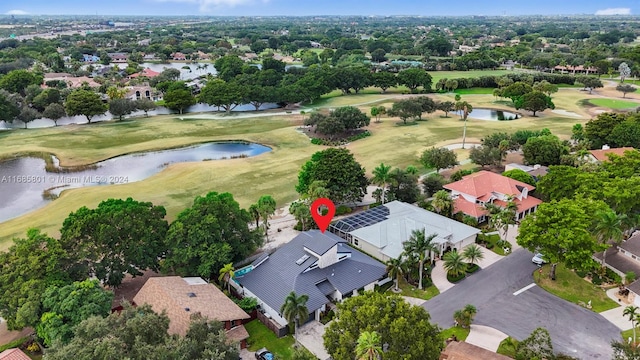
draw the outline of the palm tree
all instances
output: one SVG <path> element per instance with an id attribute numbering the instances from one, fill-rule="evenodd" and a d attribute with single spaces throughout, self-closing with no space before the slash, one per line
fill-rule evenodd
<path id="1" fill-rule="evenodd" d="M 419 264 L 419 282 L 418 289 L 422 290 L 423 276 L 423 266 L 427 256 L 427 251 L 431 252 L 436 250 L 436 246 L 432 242 L 437 235 L 438 234 L 432 234 L 428 236 L 425 235 L 426 229 L 420 230 L 413 230 L 409 240 L 403 244 L 405 252 L 413 254 L 418 258 Z"/>
<path id="2" fill-rule="evenodd" d="M 600 211 L 596 213 L 597 221 L 595 225 L 595 233 L 598 240 L 606 246 L 603 252 L 603 266 L 606 266 L 606 250 L 612 240 L 615 244 L 619 244 L 623 239 L 623 232 L 622 228 L 626 219 L 626 215 L 622 214 L 616 214 L 613 210 L 607 211 Z"/>
<path id="3" fill-rule="evenodd" d="M 471 244 L 464 249 L 462 254 L 463 258 L 467 260 L 472 265 L 476 264 L 478 262 L 484 258 L 483 252 L 482 251 L 479 246 L 475 244 Z"/>
<path id="4" fill-rule="evenodd" d="M 285 299 L 285 301 L 281 307 L 280 311 L 283 317 L 288 321 L 289 325 L 294 327 L 294 338 L 297 343 L 297 330 L 300 318 L 305 320 L 308 318 L 309 314 L 308 308 L 306 307 L 306 303 L 309 299 L 308 295 L 304 294 L 299 296 L 296 295 L 295 291 L 292 291 Z"/>
<path id="5" fill-rule="evenodd" d="M 385 199 L 385 194 L 388 181 L 389 183 L 391 166 L 381 163 L 378 167 L 374 168 L 373 173 L 373 177 L 372 182 L 377 185 L 382 187 L 382 202 L 384 205 Z"/>
<path id="6" fill-rule="evenodd" d="M 235 276 L 234 269 L 232 262 L 224 265 L 225 266 L 218 271 L 220 275 L 218 280 L 220 281 L 224 281 L 227 285 L 227 291 L 230 291 L 230 282 L 233 277 Z"/>
<path id="7" fill-rule="evenodd" d="M 465 324 L 468 328 L 470 326 L 477 312 L 477 311 L 476 307 L 470 304 L 467 304 L 462 310 L 465 315 L 464 317 L 465 319 Z"/>
<path id="8" fill-rule="evenodd" d="M 462 255 L 455 251 L 451 251 L 444 255 L 443 259 L 444 261 L 444 268 L 449 275 L 456 277 L 461 275 L 465 273 L 467 268 L 467 264 L 466 264 Z"/>
<path id="9" fill-rule="evenodd" d="M 399 278 L 403 275 L 404 271 L 402 256 L 397 257 L 399 258 L 393 258 L 387 261 L 387 270 L 390 277 L 395 278 L 395 291 L 398 292 L 399 290 Z"/>
<path id="10" fill-rule="evenodd" d="M 412 175 L 418 175 L 418 169 L 417 167 L 413 165 L 409 165 L 405 170 L 406 173 Z"/>
<path id="11" fill-rule="evenodd" d="M 381 340 L 379 334 L 373 330 L 372 332 L 364 331 L 360 335 L 357 341 L 356 350 L 356 358 L 359 360 L 374 360 L 378 359 L 382 351 L 382 347 L 380 346 Z"/>
<path id="12" fill-rule="evenodd" d="M 447 217 L 451 217 L 453 210 L 453 201 L 449 193 L 445 190 L 438 190 L 434 195 L 434 199 L 431 203 L 436 213 Z"/>
<path id="13" fill-rule="evenodd" d="M 632 322 L 633 332 L 633 343 L 635 346 L 636 340 L 636 322 L 638 319 L 638 315 L 640 315 L 638 311 L 640 308 L 636 306 L 630 305 L 626 307 L 625 308 L 623 312 L 623 316 L 628 316 L 631 322 Z"/>

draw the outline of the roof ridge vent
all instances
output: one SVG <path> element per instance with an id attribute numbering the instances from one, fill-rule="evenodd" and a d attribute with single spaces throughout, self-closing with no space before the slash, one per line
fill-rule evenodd
<path id="1" fill-rule="evenodd" d="M 300 265 L 310 258 L 310 256 L 306 254 L 304 255 L 299 259 L 296 262 L 297 265 Z"/>

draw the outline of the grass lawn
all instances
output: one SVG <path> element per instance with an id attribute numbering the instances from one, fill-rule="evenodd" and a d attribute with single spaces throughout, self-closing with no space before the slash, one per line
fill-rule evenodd
<path id="1" fill-rule="evenodd" d="M 489 243 L 487 244 L 491 244 L 491 248 L 490 250 L 497 254 L 502 256 L 506 255 L 502 246 L 498 246 L 497 243 L 500 239 L 499 235 L 495 234 L 494 234 L 487 236 L 481 234 L 479 235 Z"/>
<path id="2" fill-rule="evenodd" d="M 493 94 L 493 92 L 494 88 L 470 88 L 466 89 L 457 89 L 453 92 L 461 95 L 468 94 Z"/>
<path id="3" fill-rule="evenodd" d="M 558 264 L 556 271 L 556 280 L 554 281 L 549 278 L 550 265 L 543 265 L 541 275 L 536 269 L 534 276 L 536 283 L 544 289 L 561 298 L 576 304 L 582 303 L 587 304 L 590 300 L 592 303 L 592 310 L 599 313 L 619 306 L 617 303 L 607 297 L 604 290 L 579 277 L 576 273 L 568 269 L 562 264 Z"/>
<path id="4" fill-rule="evenodd" d="M 515 356 L 516 348 L 518 344 L 517 340 L 510 337 L 508 337 L 501 342 L 496 352 L 500 354 L 514 358 Z"/>
<path id="5" fill-rule="evenodd" d="M 398 285 L 401 290 L 400 295 L 405 296 L 428 300 L 434 297 L 439 294 L 438 289 L 433 285 L 430 286 L 422 290 L 417 289 L 417 286 L 414 286 L 407 283 L 403 277 Z"/>
<path id="6" fill-rule="evenodd" d="M 468 337 L 470 330 L 469 328 L 464 328 L 455 326 L 448 329 L 446 329 L 442 330 L 441 334 L 441 338 L 445 341 L 454 335 L 457 337 L 458 341 L 464 341 Z"/>
<path id="7" fill-rule="evenodd" d="M 263 324 L 257 319 L 246 324 L 245 326 L 250 336 L 248 340 L 248 350 L 255 352 L 259 349 L 265 347 L 276 356 L 277 359 L 291 359 L 293 352 L 294 338 L 290 335 L 285 337 L 279 338 Z"/>
<path id="8" fill-rule="evenodd" d="M 280 207 L 297 198 L 295 187 L 300 166 L 314 153 L 326 147 L 311 144 L 306 136 L 296 131 L 302 120 L 300 115 L 279 115 L 255 117 L 242 116 L 220 119 L 184 118 L 168 115 L 86 125 L 72 125 L 41 129 L 17 129 L 0 133 L 0 159 L 33 152 L 54 153 L 65 166 L 88 164 L 127 153 L 162 149 L 218 140 L 246 140 L 270 146 L 274 150 L 258 157 L 174 164 L 145 180 L 127 184 L 81 188 L 64 191 L 58 199 L 37 210 L 5 222 L 0 227 L 0 251 L 7 249 L 13 237 L 23 237 L 28 228 L 37 227 L 52 236 L 58 236 L 62 222 L 70 213 L 83 206 L 94 208 L 104 199 L 132 197 L 140 201 L 147 201 L 166 207 L 168 220 L 172 221 L 179 212 L 192 204 L 195 197 L 211 191 L 231 193 L 244 209 L 265 194 L 272 195 Z M 371 136 L 351 143 L 348 148 L 371 176 L 371 170 L 382 162 L 401 168 L 414 165 L 422 169 L 417 157 L 428 147 L 460 142 L 464 123 L 455 117 L 441 118 L 442 112 L 435 112 L 415 126 L 396 126 L 397 118 L 383 117 L 381 123 L 370 123 Z M 547 128 L 562 138 L 568 138 L 575 123 L 586 123 L 587 119 L 570 119 L 545 112 L 542 116 L 534 118 L 526 116 L 516 121 L 501 122 L 470 119 L 467 123 L 467 141 L 477 141 L 484 135 L 499 131 L 512 132 L 521 129 L 536 129 Z M 390 107 L 397 94 L 362 94 L 328 97 L 323 106 L 334 107 L 354 104 L 368 114 L 372 103 Z M 563 89 L 553 96 L 558 108 L 584 113 L 577 100 L 586 97 L 573 89 Z M 496 105 L 492 95 L 473 95 L 473 107 L 503 108 Z M 451 100 L 454 94 L 434 95 L 439 100 Z"/>
<path id="9" fill-rule="evenodd" d="M 432 83 L 435 84 L 442 78 L 452 79 L 461 78 L 475 78 L 483 76 L 500 76 L 512 73 L 515 71 L 505 70 L 471 70 L 469 71 L 431 71 L 427 72 L 432 76 Z"/>
<path id="10" fill-rule="evenodd" d="M 631 101 L 603 98 L 599 98 L 595 99 L 590 99 L 588 102 L 596 106 L 605 107 L 612 109 L 627 109 L 634 108 L 640 106 L 640 103 Z"/>
<path id="11" fill-rule="evenodd" d="M 629 338 L 633 338 L 633 329 L 629 329 L 621 332 L 621 338 L 625 341 L 627 341 Z M 636 339 L 638 339 L 638 335 L 640 335 L 640 329 L 636 328 Z"/>

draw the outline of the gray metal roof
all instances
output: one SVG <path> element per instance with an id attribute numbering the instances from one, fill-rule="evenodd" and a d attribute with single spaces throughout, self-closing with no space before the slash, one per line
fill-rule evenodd
<path id="1" fill-rule="evenodd" d="M 279 311 L 287 295 L 293 290 L 299 295 L 305 294 L 309 296 L 306 306 L 311 313 L 330 301 L 325 294 L 331 287 L 345 294 L 363 287 L 383 277 L 387 271 L 384 264 L 345 244 L 344 240 L 329 232 L 322 233 L 316 229 L 300 234 L 290 241 L 282 246 L 260 265 L 245 275 L 236 279 L 242 286 L 246 288 L 275 310 Z M 318 260 L 303 248 L 327 249 L 323 253 L 336 246 L 338 254 L 351 253 L 350 257 L 324 268 L 317 268 L 303 272 Z M 304 255 L 311 255 L 299 265 L 295 262 L 302 259 Z"/>

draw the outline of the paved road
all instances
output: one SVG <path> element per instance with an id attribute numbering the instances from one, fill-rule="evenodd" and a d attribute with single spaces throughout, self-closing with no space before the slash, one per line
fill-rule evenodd
<path id="1" fill-rule="evenodd" d="M 468 304 L 473 304 L 479 310 L 473 323 L 492 327 L 521 340 L 527 337 L 536 327 L 544 327 L 549 331 L 553 341 L 554 350 L 582 359 L 611 359 L 610 343 L 612 339 L 619 339 L 620 333 L 618 328 L 598 314 L 563 300 L 535 286 L 514 296 L 513 293 L 533 283 L 532 273 L 537 267 L 531 262 L 532 254 L 524 249 L 520 249 L 486 269 L 479 271 L 447 291 L 426 302 L 423 306 L 430 312 L 433 321 L 445 329 L 453 326 L 452 313 Z"/>

